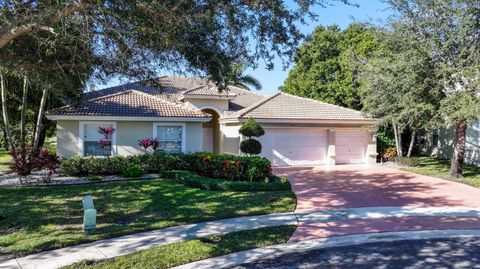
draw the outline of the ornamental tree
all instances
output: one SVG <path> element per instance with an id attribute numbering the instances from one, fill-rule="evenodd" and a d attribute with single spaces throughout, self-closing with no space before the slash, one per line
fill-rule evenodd
<path id="1" fill-rule="evenodd" d="M 247 137 L 247 139 L 241 142 L 240 147 L 241 152 L 246 154 L 253 155 L 257 155 L 261 153 L 262 149 L 261 143 L 257 140 L 251 137 L 259 137 L 265 134 L 265 132 L 261 125 L 254 120 L 251 116 L 247 121 L 247 122 L 243 124 L 239 131 L 243 136 Z"/>

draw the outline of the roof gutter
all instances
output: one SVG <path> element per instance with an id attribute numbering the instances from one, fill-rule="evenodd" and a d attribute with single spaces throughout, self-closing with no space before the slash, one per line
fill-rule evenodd
<path id="1" fill-rule="evenodd" d="M 179 121 L 180 122 L 208 122 L 212 119 L 209 117 L 196 118 L 194 117 L 134 117 L 112 116 L 83 116 L 61 115 L 46 115 L 47 119 L 52 120 L 76 120 L 105 121 L 149 121 L 153 122 L 162 121 L 175 122 Z"/>
<path id="2" fill-rule="evenodd" d="M 254 118 L 256 122 L 263 123 L 312 123 L 335 124 L 365 124 L 370 125 L 378 123 L 378 119 L 354 120 L 344 120 L 340 119 L 336 120 L 309 119 L 270 119 Z M 220 119 L 220 123 L 238 123 L 245 122 L 249 119 L 243 118 L 224 118 Z"/>

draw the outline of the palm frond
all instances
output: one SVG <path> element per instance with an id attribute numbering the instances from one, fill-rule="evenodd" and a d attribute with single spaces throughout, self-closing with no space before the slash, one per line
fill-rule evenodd
<path id="1" fill-rule="evenodd" d="M 261 90 L 262 88 L 261 82 L 254 77 L 250 75 L 242 75 L 242 76 L 238 78 L 237 84 L 241 84 L 247 87 L 247 88 L 249 91 L 251 86 L 252 87 L 256 90 Z"/>

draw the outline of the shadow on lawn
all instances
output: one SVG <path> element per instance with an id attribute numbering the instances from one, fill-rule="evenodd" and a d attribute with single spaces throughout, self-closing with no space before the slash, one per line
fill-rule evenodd
<path id="1" fill-rule="evenodd" d="M 12 252 L 25 254 L 105 238 L 166 227 L 244 215 L 261 214 L 281 211 L 294 210 L 294 196 L 288 192 L 251 193 L 247 192 L 224 192 L 208 191 L 188 188 L 170 181 L 158 180 L 102 183 L 76 186 L 16 187 L 0 188 L 0 201 L 3 213 L 7 218 L 0 222 L 0 239 L 2 251 L 0 260 L 4 259 L 4 255 Z M 98 210 L 97 231 L 86 238 L 82 232 L 83 213 L 81 195 L 93 194 L 95 206 Z M 28 241 L 24 246 L 15 245 L 21 240 Z"/>

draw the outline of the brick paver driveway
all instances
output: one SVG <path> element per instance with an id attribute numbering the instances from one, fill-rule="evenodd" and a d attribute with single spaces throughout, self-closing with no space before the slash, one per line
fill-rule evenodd
<path id="1" fill-rule="evenodd" d="M 480 189 L 449 181 L 402 171 L 396 169 L 378 166 L 352 165 L 340 165 L 328 167 L 287 167 L 275 168 L 274 172 L 278 175 L 286 176 L 292 183 L 294 192 L 297 196 L 297 205 L 296 212 L 347 208 L 393 206 L 475 207 L 480 209 Z M 444 217 L 393 217 L 381 219 L 364 220 L 345 220 L 301 225 L 292 237 L 292 241 L 349 234 L 394 231 L 437 229 L 461 229 L 480 228 L 480 219 L 476 217 L 463 217 L 448 216 Z"/>

